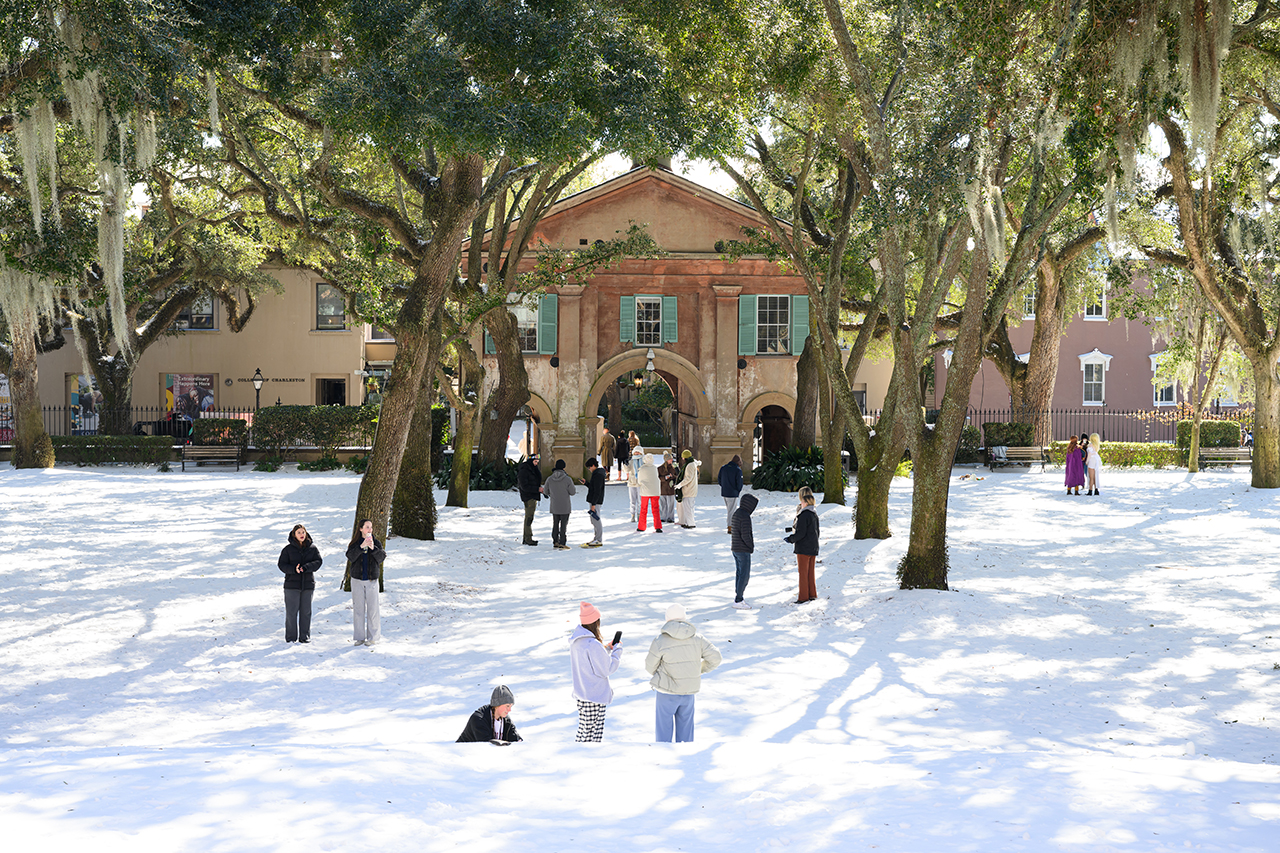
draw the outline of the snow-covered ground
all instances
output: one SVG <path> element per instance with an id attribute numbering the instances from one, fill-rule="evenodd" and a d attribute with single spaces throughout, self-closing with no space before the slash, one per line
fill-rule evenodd
<path id="1" fill-rule="evenodd" d="M 929 851 L 1280 850 L 1280 494 L 1250 489 L 1247 472 L 1105 472 L 1102 497 L 1066 497 L 1060 474 L 956 472 L 949 515 L 952 592 L 896 590 L 894 576 L 909 524 L 910 482 L 897 482 L 892 498 L 893 539 L 854 541 L 847 507 L 823 505 L 817 601 L 797 608 L 795 560 L 781 538 L 795 507 L 793 496 L 760 492 L 749 613 L 731 609 L 733 572 L 718 489 L 702 489 L 697 529 L 638 534 L 628 521 L 624 488 L 608 486 L 605 548 L 552 551 L 549 515 L 538 516 L 539 548 L 520 546 L 522 511 L 514 494 L 473 493 L 471 509 L 442 509 L 438 541 L 390 540 L 381 646 L 351 647 L 349 598 L 337 589 L 358 479 L 348 474 L 193 472 L 69 468 L 0 473 L 4 644 L 0 648 L 0 811 L 6 849 L 125 851 L 594 851 L 831 850 Z M 725 658 L 698 695 L 696 744 L 656 746 L 644 655 L 669 603 L 680 601 Z M 605 633 L 623 629 L 625 651 L 602 745 L 575 744 L 566 641 L 582 599 L 601 608 Z M 277 554 L 294 522 L 306 522 L 324 556 L 310 646 L 285 645 Z M 514 718 L 528 742 L 508 748 L 451 742 L 497 682 L 517 692 Z M 584 510 L 570 518 L 571 545 L 589 538 Z"/>

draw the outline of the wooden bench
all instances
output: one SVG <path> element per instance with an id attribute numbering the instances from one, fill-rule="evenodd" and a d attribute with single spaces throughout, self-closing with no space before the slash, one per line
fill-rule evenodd
<path id="1" fill-rule="evenodd" d="M 1049 457 L 1047 448 L 1030 446 L 1011 446 L 1006 448 L 1004 460 L 996 458 L 992 450 L 988 448 L 988 464 L 990 469 L 994 471 L 997 467 L 1011 465 L 1024 464 L 1029 466 L 1040 463 L 1043 472 Z"/>
<path id="2" fill-rule="evenodd" d="M 1239 447 L 1237 448 L 1201 448 L 1198 457 L 1199 466 L 1203 468 L 1215 465 L 1233 466 L 1240 463 L 1251 464 L 1252 456 L 1250 447 Z"/>
<path id="3" fill-rule="evenodd" d="M 197 467 L 206 462 L 234 463 L 238 472 L 240 465 L 241 449 L 237 446 L 222 446 L 218 445 L 210 446 L 184 445 L 182 451 L 182 470 L 185 471 L 185 462 L 192 461 Z"/>

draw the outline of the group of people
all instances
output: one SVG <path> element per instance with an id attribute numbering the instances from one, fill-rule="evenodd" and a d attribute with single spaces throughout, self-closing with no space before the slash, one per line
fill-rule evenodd
<path id="1" fill-rule="evenodd" d="M 343 587 L 349 586 L 353 603 L 353 642 L 357 645 L 375 646 L 381 640 L 379 595 L 382 590 L 382 568 L 387 553 L 373 535 L 373 522 L 363 518 L 346 551 L 346 570 Z M 296 524 L 290 531 L 287 543 L 278 557 L 278 568 L 284 575 L 285 623 L 285 642 L 309 643 L 316 571 L 322 566 L 323 559 L 304 525 Z"/>
<path id="2" fill-rule="evenodd" d="M 1070 436 L 1065 463 L 1065 486 L 1069 495 L 1080 495 L 1080 487 L 1086 486 L 1086 473 L 1088 489 L 1086 495 L 1099 495 L 1099 475 L 1102 462 L 1100 454 L 1100 436 L 1095 433 L 1086 438 L 1083 434 L 1078 437 L 1074 435 Z"/>

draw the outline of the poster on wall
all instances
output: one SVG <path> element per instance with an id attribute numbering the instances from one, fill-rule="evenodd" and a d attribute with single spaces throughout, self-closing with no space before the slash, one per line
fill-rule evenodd
<path id="1" fill-rule="evenodd" d="M 14 428 L 12 404 L 9 381 L 7 376 L 0 374 L 0 441 L 12 442 L 14 438 Z"/>
<path id="2" fill-rule="evenodd" d="M 216 378 L 215 374 L 166 374 L 165 403 L 167 412 L 181 414 L 193 419 L 200 417 L 201 413 L 213 410 L 216 406 L 215 394 Z"/>
<path id="3" fill-rule="evenodd" d="M 103 400 L 103 395 L 96 387 L 91 377 L 80 375 L 70 377 L 70 398 L 69 402 L 72 424 L 72 435 L 97 435 L 100 410 Z"/>

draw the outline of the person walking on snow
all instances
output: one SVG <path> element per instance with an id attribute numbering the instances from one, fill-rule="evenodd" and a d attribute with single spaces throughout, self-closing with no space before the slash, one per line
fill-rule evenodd
<path id="1" fill-rule="evenodd" d="M 694 742 L 695 698 L 700 688 L 701 676 L 717 667 L 722 661 L 721 653 L 695 629 L 682 605 L 673 603 L 666 611 L 666 620 L 659 635 L 652 643 L 645 662 L 646 671 L 652 674 L 650 683 L 655 692 L 655 740 L 660 743 L 678 743 Z"/>
<path id="2" fill-rule="evenodd" d="M 729 462 L 722 466 L 718 473 L 718 481 L 720 486 L 721 494 L 726 506 L 726 515 L 727 533 L 732 533 L 732 521 L 734 509 L 744 484 L 743 473 L 740 455 L 735 455 Z"/>
<path id="3" fill-rule="evenodd" d="M 687 529 L 696 528 L 694 511 L 698 487 L 698 461 L 693 458 L 691 451 L 686 449 L 682 453 L 682 469 L 681 478 L 677 483 L 678 518 L 681 527 Z"/>
<path id="4" fill-rule="evenodd" d="M 588 516 L 593 528 L 594 535 L 591 541 L 584 543 L 582 547 L 600 547 L 602 543 L 602 521 L 600 515 L 600 510 L 604 498 L 607 473 L 607 466 L 598 465 L 595 457 L 587 460 L 586 468 L 590 476 L 582 481 L 587 487 L 586 499 L 588 504 Z"/>
<path id="5" fill-rule="evenodd" d="M 731 551 L 735 564 L 735 599 L 732 606 L 736 609 L 748 610 L 752 607 L 744 600 L 744 591 L 750 580 L 751 556 L 754 550 L 753 529 L 751 514 L 758 504 L 758 499 L 752 494 L 742 495 L 738 508 L 732 516 L 731 527 Z"/>
<path id="6" fill-rule="evenodd" d="M 567 550 L 567 526 L 572 507 L 570 497 L 576 494 L 576 486 L 566 470 L 566 462 L 562 459 L 557 459 L 551 476 L 547 479 L 544 490 L 549 499 L 549 506 L 553 519 L 552 539 L 554 549 Z"/>
<path id="7" fill-rule="evenodd" d="M 481 707 L 472 713 L 462 733 L 457 739 L 456 743 L 483 742 L 491 742 L 499 745 L 523 741 L 509 715 L 515 701 L 513 692 L 505 685 L 500 685 L 492 691 L 490 703 Z"/>
<path id="8" fill-rule="evenodd" d="M 346 550 L 346 581 L 352 594 L 353 610 L 353 642 L 357 645 L 373 646 L 381 640 L 379 596 L 382 588 L 382 568 L 386 556 L 385 551 L 373 536 L 373 522 L 364 518 Z"/>
<path id="9" fill-rule="evenodd" d="M 525 513 L 523 533 L 523 544 L 533 546 L 538 544 L 537 540 L 533 539 L 532 524 L 543 491 L 541 474 L 539 466 L 540 454 L 534 453 L 517 467 L 517 485 L 520 497 L 525 507 Z"/>
<path id="10" fill-rule="evenodd" d="M 315 585 L 314 573 L 322 564 L 322 559 L 304 525 L 296 524 L 289 533 L 288 542 L 279 555 L 278 568 L 284 575 L 284 594 L 286 614 L 285 627 L 285 642 L 310 642 L 310 626 Z"/>
<path id="11" fill-rule="evenodd" d="M 600 631 L 601 614 L 590 602 L 580 602 L 579 625 L 571 634 L 569 641 L 573 694 L 577 704 L 579 721 L 575 742 L 601 742 L 604 732 L 606 708 L 614 696 L 608 678 L 619 667 L 622 651 L 621 644 L 604 643 Z"/>
<path id="12" fill-rule="evenodd" d="M 647 525 L 647 515 L 651 509 L 654 523 L 655 532 L 663 532 L 659 509 L 659 501 L 660 487 L 659 474 L 652 454 L 647 453 L 642 456 L 637 476 L 641 498 L 638 532 L 645 532 Z"/>

